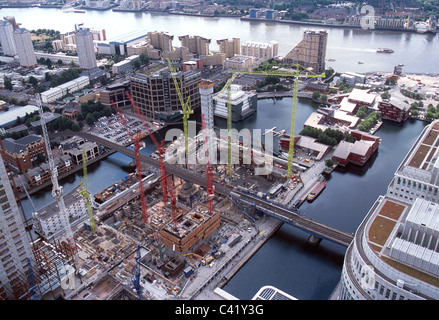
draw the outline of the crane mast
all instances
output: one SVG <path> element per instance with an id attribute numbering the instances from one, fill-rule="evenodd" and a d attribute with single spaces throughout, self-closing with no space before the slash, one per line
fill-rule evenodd
<path id="1" fill-rule="evenodd" d="M 166 203 L 168 202 L 168 190 L 170 195 L 170 200 L 173 218 L 174 224 L 174 230 L 178 229 L 177 228 L 177 217 L 176 196 L 174 183 L 168 179 L 168 173 L 166 167 L 164 163 L 164 141 L 159 145 L 150 128 L 139 109 L 136 103 L 129 93 L 127 91 L 126 93 L 134 109 L 138 116 L 141 120 L 145 128 L 148 132 L 149 136 L 157 149 L 159 156 L 160 171 L 162 188 L 163 198 L 163 202 Z"/>
<path id="2" fill-rule="evenodd" d="M 66 208 L 63 197 L 63 193 L 62 186 L 60 186 L 57 179 L 58 175 L 57 167 L 55 165 L 53 157 L 50 146 L 50 142 L 48 133 L 46 125 L 44 118 L 41 99 L 39 94 L 36 94 L 36 99 L 38 106 L 38 110 L 40 118 L 42 131 L 45 144 L 48 161 L 51 174 L 52 190 L 52 195 L 56 200 L 59 208 L 61 220 L 66 234 L 66 240 L 69 246 L 71 251 L 75 254 L 77 250 L 75 241 L 73 235 Z"/>
<path id="3" fill-rule="evenodd" d="M 92 232 L 95 232 L 96 228 L 96 224 L 93 215 L 92 206 L 91 208 L 90 194 L 88 190 L 87 168 L 87 164 L 86 159 L 87 161 L 86 153 L 85 149 L 82 149 L 83 172 L 84 178 L 84 185 L 80 193 L 84 198 L 85 199 L 90 223 L 90 227 Z"/>

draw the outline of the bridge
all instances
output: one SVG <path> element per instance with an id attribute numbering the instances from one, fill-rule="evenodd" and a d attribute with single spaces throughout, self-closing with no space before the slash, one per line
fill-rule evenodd
<path id="1" fill-rule="evenodd" d="M 343 246 L 348 247 L 353 239 L 353 235 L 329 226 L 304 216 L 285 208 L 256 197 L 252 195 L 232 189 L 230 186 L 214 183 L 215 188 L 215 192 L 223 195 L 227 197 L 232 192 L 239 195 L 239 199 L 256 206 L 256 209 L 272 217 L 309 233 L 319 238 L 322 238 Z M 50 133 L 50 138 L 63 137 L 79 136 L 87 140 L 94 141 L 98 144 L 114 150 L 134 159 L 135 155 L 134 150 L 127 148 L 95 135 L 83 132 L 59 132 L 57 133 Z M 168 172 L 185 180 L 190 181 L 201 186 L 206 187 L 206 180 L 205 176 L 200 175 L 186 169 L 164 163 Z M 158 168 L 159 166 L 159 161 L 143 154 L 140 154 L 140 161 L 145 164 Z"/>

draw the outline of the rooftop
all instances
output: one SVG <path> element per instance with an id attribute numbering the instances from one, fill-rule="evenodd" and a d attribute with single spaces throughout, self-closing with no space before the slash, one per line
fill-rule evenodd
<path id="1" fill-rule="evenodd" d="M 439 272 L 438 268 L 439 258 L 439 253 L 435 247 L 436 241 L 430 241 L 432 237 L 436 240 L 439 233 L 439 205 L 423 199 L 417 199 L 412 205 L 392 199 L 386 197 L 382 197 L 377 201 L 371 216 L 366 225 L 365 234 L 366 243 L 380 259 L 393 268 L 403 272 L 410 276 L 434 286 L 439 287 Z"/>

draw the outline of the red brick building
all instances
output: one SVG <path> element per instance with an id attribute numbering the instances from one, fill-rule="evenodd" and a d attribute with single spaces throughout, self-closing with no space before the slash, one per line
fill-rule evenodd
<path id="1" fill-rule="evenodd" d="M 410 104 L 394 99 L 389 100 L 383 100 L 378 103 L 378 108 L 380 112 L 383 119 L 390 120 L 398 122 L 406 121 L 410 114 Z"/>
<path id="2" fill-rule="evenodd" d="M 21 138 L 16 140 L 11 138 L 7 138 L 2 141 L 5 156 L 5 160 L 11 169 L 17 172 L 22 173 L 32 168 L 34 162 L 37 158 L 38 154 L 43 154 L 47 157 L 45 143 L 43 137 L 39 135 L 32 134 Z"/>
<path id="3" fill-rule="evenodd" d="M 350 163 L 362 166 L 366 163 L 379 147 L 380 138 L 369 134 L 358 131 L 351 131 L 351 134 L 358 140 L 353 143 L 345 141 L 341 141 L 335 150 L 331 160 L 340 165 L 345 166 Z"/>

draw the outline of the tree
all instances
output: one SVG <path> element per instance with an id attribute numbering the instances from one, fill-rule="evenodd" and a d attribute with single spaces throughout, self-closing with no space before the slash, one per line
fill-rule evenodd
<path id="1" fill-rule="evenodd" d="M 96 120 L 92 113 L 88 113 L 85 120 L 89 126 L 92 126 L 95 122 Z"/>
<path id="2" fill-rule="evenodd" d="M 5 89 L 10 90 L 14 89 L 13 88 L 13 86 L 11 80 L 8 78 L 4 78 L 4 85 Z"/>
<path id="3" fill-rule="evenodd" d="M 334 164 L 333 160 L 332 159 L 329 159 L 325 160 L 325 163 L 326 167 L 331 168 Z"/>
<path id="4" fill-rule="evenodd" d="M 317 100 L 320 99 L 320 92 L 316 91 L 315 90 L 312 94 L 312 98 L 313 100 Z"/>
<path id="5" fill-rule="evenodd" d="M 38 78 L 37 80 L 34 76 L 30 76 L 28 81 L 29 81 L 30 84 L 34 87 L 39 83 Z"/>

